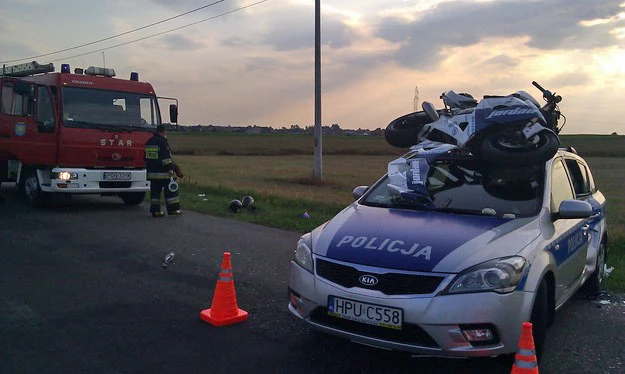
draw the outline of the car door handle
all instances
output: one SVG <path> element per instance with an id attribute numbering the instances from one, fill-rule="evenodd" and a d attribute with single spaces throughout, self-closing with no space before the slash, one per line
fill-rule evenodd
<path id="1" fill-rule="evenodd" d="M 0 137 L 3 138 L 10 138 L 10 135 L 6 133 L 2 133 L 1 135 L 0 133 Z"/>

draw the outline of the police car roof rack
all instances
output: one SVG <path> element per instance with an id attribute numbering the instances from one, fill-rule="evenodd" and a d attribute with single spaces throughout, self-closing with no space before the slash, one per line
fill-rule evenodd
<path id="1" fill-rule="evenodd" d="M 3 65 L 0 72 L 0 76 L 17 77 L 24 77 L 36 74 L 54 72 L 54 67 L 53 63 L 44 64 L 40 64 L 35 61 L 31 61 L 33 62 L 9 66 Z"/>
<path id="2" fill-rule="evenodd" d="M 569 152 L 574 154 L 578 154 L 576 150 L 571 146 L 568 146 L 564 147 L 560 147 L 559 150 Z"/>

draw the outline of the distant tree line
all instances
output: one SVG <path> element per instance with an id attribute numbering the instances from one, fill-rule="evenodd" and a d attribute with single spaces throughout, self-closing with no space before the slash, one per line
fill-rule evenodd
<path id="1" fill-rule="evenodd" d="M 188 132 L 219 133 L 261 134 L 289 134 L 314 135 L 314 126 L 308 126 L 302 127 L 296 124 L 289 127 L 275 128 L 255 125 L 241 126 L 199 125 L 188 125 L 166 124 L 169 131 Z M 337 123 L 330 126 L 322 126 L 322 135 L 344 135 L 367 136 L 384 136 L 384 130 L 380 128 L 374 130 L 366 129 L 342 129 Z"/>

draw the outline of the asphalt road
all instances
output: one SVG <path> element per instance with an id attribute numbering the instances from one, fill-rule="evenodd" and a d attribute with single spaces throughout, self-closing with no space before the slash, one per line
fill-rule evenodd
<path id="1" fill-rule="evenodd" d="M 10 184 L 1 191 L 9 200 L 0 206 L 0 373 L 405 373 L 510 373 L 510 364 L 496 359 L 462 359 L 416 358 L 363 346 L 312 331 L 287 312 L 287 270 L 299 234 L 190 212 L 180 217 L 151 218 L 147 206 L 124 207 L 117 198 L 87 197 L 59 201 L 44 210 L 33 209 L 17 199 Z M 600 302 L 581 298 L 574 300 L 558 312 L 554 326 L 550 329 L 544 359 L 539 363 L 540 373 L 625 373 L 625 302 L 622 295 L 603 295 L 612 300 Z M 223 255 L 227 251 L 231 252 L 238 306 L 249 312 L 249 320 L 235 325 L 216 328 L 200 320 L 199 313 L 210 306 Z M 160 267 L 164 256 L 172 250 L 175 254 L 174 262 L 166 268 Z"/>

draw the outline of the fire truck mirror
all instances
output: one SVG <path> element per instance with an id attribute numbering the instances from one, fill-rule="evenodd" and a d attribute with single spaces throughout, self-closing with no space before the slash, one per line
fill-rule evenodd
<path id="1" fill-rule="evenodd" d="M 55 129 L 54 122 L 50 121 L 43 121 L 45 122 L 38 123 L 38 130 L 43 133 L 53 133 Z"/>
<path id="2" fill-rule="evenodd" d="M 170 117 L 170 122 L 173 123 L 177 123 L 178 114 L 178 110 L 177 105 L 173 104 L 172 103 L 169 107 Z"/>
<path id="3" fill-rule="evenodd" d="M 16 93 L 27 96 L 27 97 L 32 98 L 34 97 L 34 85 L 31 84 L 26 82 L 20 81 L 14 83 L 13 89 Z"/>

